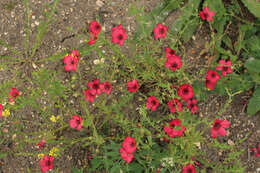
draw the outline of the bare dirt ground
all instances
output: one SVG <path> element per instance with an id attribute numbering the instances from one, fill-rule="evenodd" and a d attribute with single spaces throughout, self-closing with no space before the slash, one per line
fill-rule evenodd
<path id="1" fill-rule="evenodd" d="M 131 38 L 137 27 L 134 18 L 128 15 L 129 8 L 132 3 L 138 6 L 144 6 L 147 12 L 160 2 L 157 0 L 142 1 L 128 0 L 109 0 L 105 1 L 99 0 L 60 0 L 54 17 L 54 21 L 50 26 L 44 39 L 34 58 L 36 60 L 47 57 L 58 52 L 68 51 L 74 48 L 78 48 L 88 39 L 85 34 L 87 31 L 88 23 L 92 20 L 96 20 L 98 16 L 101 22 L 103 31 L 109 33 L 114 25 L 121 22 Z M 244 93 L 235 97 L 227 110 L 223 113 L 223 117 L 231 122 L 231 128 L 228 129 L 228 135 L 224 138 L 231 146 L 235 142 L 247 136 L 247 139 L 238 147 L 245 151 L 242 157 L 243 164 L 248 166 L 248 173 L 254 173 L 260 166 L 260 160 L 252 156 L 250 149 L 256 146 L 260 141 L 260 114 L 253 116 L 246 115 L 246 106 L 244 103 L 248 101 L 248 93 Z M 25 7 L 22 1 L 15 0 L 0 0 L 0 39 L 4 40 L 13 47 L 23 52 L 24 51 L 25 29 Z M 10 143 L 12 137 L 7 134 L 3 137 L 7 138 L 4 146 L 0 146 L 2 151 L 7 151 L 11 153 L 8 156 L 0 160 L 0 172 L 9 173 L 27 172 L 27 168 L 30 168 L 31 172 L 39 172 L 37 155 L 14 155 L 12 151 L 14 143 Z M 89 150 L 75 145 L 73 149 L 62 152 L 60 157 L 55 160 L 56 172 L 62 173 L 68 173 L 72 172 L 72 166 L 80 169 L 84 165 L 88 165 L 88 160 Z M 186 54 L 190 61 L 199 66 L 203 65 L 207 65 L 207 59 L 198 56 L 203 47 L 207 38 L 205 32 L 197 31 L 195 35 L 196 39 L 191 41 L 186 45 L 189 50 Z M 224 105 L 228 98 L 212 95 L 204 102 L 199 104 L 200 116 L 206 116 L 214 118 L 218 112 Z M 30 0 L 31 14 L 31 35 L 35 36 L 37 27 L 43 18 L 43 13 L 46 9 L 45 3 L 52 3 L 52 0 L 43 1 L 35 0 Z M 29 132 L 38 131 L 37 122 L 39 123 L 41 119 L 33 117 L 38 113 L 32 112 L 29 109 L 19 115 L 13 115 L 28 121 L 28 125 L 25 130 Z M 222 152 L 207 151 L 207 147 L 201 146 L 204 151 L 211 153 L 208 159 L 213 162 L 216 161 L 221 161 Z M 62 62 L 46 63 L 35 64 L 39 67 L 58 68 L 63 68 Z M 0 71 L 0 82 L 14 77 L 12 72 L 4 69 Z M 6 56 L 11 54 L 8 50 L 0 46 L 0 56 Z M 35 150 L 35 146 L 30 145 L 23 153 L 31 153 Z M 11 123 L 4 128 L 11 129 L 13 125 Z M 28 71 L 32 66 L 26 66 L 24 72 Z M 88 57 L 91 63 L 96 57 Z M 189 49 L 196 46 L 196 49 Z M 28 87 L 26 85 L 18 87 Z M 29 121 L 33 119 L 33 124 Z"/>

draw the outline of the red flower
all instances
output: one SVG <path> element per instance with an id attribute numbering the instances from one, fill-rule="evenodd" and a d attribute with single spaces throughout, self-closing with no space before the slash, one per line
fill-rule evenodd
<path id="1" fill-rule="evenodd" d="M 72 55 L 73 54 L 69 54 L 64 57 L 64 62 L 65 66 L 64 67 L 65 71 L 76 71 L 77 67 L 77 64 L 79 60 L 77 57 Z"/>
<path id="2" fill-rule="evenodd" d="M 3 107 L 2 104 L 0 104 L 0 119 L 2 116 Z"/>
<path id="3" fill-rule="evenodd" d="M 206 77 L 206 79 L 212 81 L 212 82 L 216 82 L 220 79 L 220 75 L 216 72 L 212 70 L 208 70 Z"/>
<path id="4" fill-rule="evenodd" d="M 52 169 L 53 167 L 53 160 L 54 160 L 53 156 L 49 156 L 49 157 L 45 155 L 44 155 L 43 159 L 41 159 L 38 163 L 38 164 L 41 168 L 42 173 L 48 172 L 47 171 Z"/>
<path id="5" fill-rule="evenodd" d="M 166 34 L 167 26 L 161 25 L 163 24 L 158 23 L 157 25 L 153 30 L 154 38 L 157 39 L 162 37 L 163 38 L 167 37 L 166 36 Z"/>
<path id="6" fill-rule="evenodd" d="M 104 82 L 100 84 L 101 92 L 105 92 L 108 96 L 109 95 L 112 89 L 112 87 L 110 83 L 108 82 Z"/>
<path id="7" fill-rule="evenodd" d="M 194 114 L 197 109 L 198 111 L 198 108 L 196 104 L 197 100 L 194 98 L 190 99 L 187 101 L 187 107 L 190 109 L 193 114 Z"/>
<path id="8" fill-rule="evenodd" d="M 99 79 L 95 79 L 93 82 L 89 82 L 88 85 L 88 86 L 94 90 L 95 92 L 95 94 L 100 95 L 102 92 L 101 86 L 99 82 Z"/>
<path id="9" fill-rule="evenodd" d="M 72 50 L 71 55 L 71 56 L 76 58 L 78 61 L 80 59 L 80 55 L 78 51 L 79 50 Z"/>
<path id="10" fill-rule="evenodd" d="M 260 144 L 258 144 L 258 148 L 252 148 L 251 150 L 255 152 L 255 156 L 258 157 L 260 157 Z"/>
<path id="11" fill-rule="evenodd" d="M 216 138 L 219 135 L 224 137 L 225 135 L 226 137 L 226 132 L 225 128 L 228 128 L 230 126 L 230 122 L 226 120 L 222 120 L 216 119 L 211 129 L 211 134 L 212 138 Z"/>
<path id="12" fill-rule="evenodd" d="M 201 11 L 199 12 L 199 16 L 200 16 L 202 20 L 206 20 L 210 22 L 211 21 L 213 21 L 213 18 L 211 18 L 215 15 L 214 11 L 209 11 L 209 9 L 207 5 L 206 7 L 204 7 L 203 11 Z"/>
<path id="13" fill-rule="evenodd" d="M 14 98 L 15 99 L 19 96 L 19 92 L 16 88 L 12 88 L 9 93 L 10 96 L 12 96 L 8 99 L 12 102 L 14 102 Z"/>
<path id="14" fill-rule="evenodd" d="M 100 24 L 96 21 L 91 21 L 90 24 L 90 32 L 94 34 L 94 35 L 98 35 L 101 30 L 101 28 Z"/>
<path id="15" fill-rule="evenodd" d="M 94 100 L 96 95 L 95 96 L 96 92 L 94 89 L 87 89 L 84 91 L 85 99 L 85 100 L 90 102 L 91 104 Z"/>
<path id="16" fill-rule="evenodd" d="M 73 119 L 70 120 L 70 127 L 72 128 L 76 128 L 77 126 L 77 130 L 80 130 L 82 127 L 82 118 L 76 115 L 73 115 Z"/>
<path id="17" fill-rule="evenodd" d="M 46 143 L 45 139 L 42 139 L 41 142 L 36 145 L 37 147 L 38 145 L 38 149 L 41 150 L 43 147 L 44 149 L 44 147 Z"/>
<path id="18" fill-rule="evenodd" d="M 112 28 L 112 43 L 116 44 L 117 42 L 121 47 L 124 43 L 124 42 L 128 37 L 126 33 L 125 29 L 123 29 L 121 24 L 117 26 Z"/>
<path id="19" fill-rule="evenodd" d="M 213 90 L 215 87 L 217 83 L 218 82 L 211 81 L 207 79 L 206 78 L 205 83 L 206 88 L 210 89 L 208 90 Z"/>
<path id="20" fill-rule="evenodd" d="M 88 157 L 89 160 L 92 160 L 93 158 L 92 154 L 91 156 L 90 154 Z"/>
<path id="21" fill-rule="evenodd" d="M 125 148 L 120 148 L 119 153 L 120 151 L 121 155 L 122 159 L 123 159 L 128 163 L 130 163 L 131 162 L 133 158 L 133 154 L 131 153 L 126 152 L 124 149 Z"/>
<path id="22" fill-rule="evenodd" d="M 134 80 L 127 82 L 128 91 L 130 92 L 134 92 L 135 93 L 138 89 L 139 86 L 137 81 L 135 78 Z"/>
<path id="23" fill-rule="evenodd" d="M 147 98 L 146 108 L 148 108 L 149 110 L 149 107 L 152 111 L 156 110 L 156 109 L 159 104 L 159 102 L 157 98 L 153 96 L 151 96 Z"/>
<path id="24" fill-rule="evenodd" d="M 178 96 L 180 97 L 185 101 L 186 101 L 191 98 L 192 98 L 194 93 L 193 92 L 192 86 L 188 84 L 182 84 L 179 88 L 177 92 Z"/>
<path id="25" fill-rule="evenodd" d="M 94 34 L 91 33 L 90 36 L 90 40 L 88 42 L 89 45 L 93 45 L 96 41 L 98 38 L 98 36 Z"/>
<path id="26" fill-rule="evenodd" d="M 180 137 L 184 134 L 183 133 L 186 129 L 185 127 L 181 125 L 181 121 L 180 120 L 176 118 L 177 119 L 172 120 L 169 124 L 169 128 L 168 126 L 164 126 L 164 130 L 167 134 L 168 136 L 172 138 L 175 137 Z M 176 127 L 181 127 L 181 129 L 177 130 L 179 129 L 173 129 Z"/>
<path id="27" fill-rule="evenodd" d="M 122 148 L 128 153 L 133 153 L 136 149 L 136 143 L 134 138 L 132 137 L 126 136 L 122 144 Z"/>
<path id="28" fill-rule="evenodd" d="M 184 167 L 183 166 L 182 173 L 196 173 L 196 169 L 195 169 L 194 165 L 191 165 L 190 163 L 188 164 Z"/>
<path id="29" fill-rule="evenodd" d="M 181 60 L 179 56 L 170 56 L 170 58 L 169 56 L 165 62 L 165 67 L 170 69 L 170 70 L 174 71 L 181 68 L 182 64 Z"/>
<path id="30" fill-rule="evenodd" d="M 176 98 L 173 99 L 168 102 L 168 107 L 169 105 L 170 111 L 171 113 L 175 113 L 176 111 L 176 105 L 179 113 L 180 112 L 182 111 L 182 103 Z"/>
<path id="31" fill-rule="evenodd" d="M 217 65 L 216 70 L 221 71 L 222 75 L 225 77 L 227 73 L 232 73 L 231 64 L 232 66 L 232 64 L 230 60 L 224 61 L 226 60 L 220 60 L 219 62 L 220 66 L 218 66 Z"/>
<path id="32" fill-rule="evenodd" d="M 165 48 L 165 57 L 168 58 L 172 56 L 177 56 L 175 55 L 176 51 L 176 50 L 169 48 Z"/>

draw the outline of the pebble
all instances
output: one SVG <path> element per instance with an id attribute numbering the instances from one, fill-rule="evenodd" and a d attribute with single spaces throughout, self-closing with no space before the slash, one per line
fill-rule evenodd
<path id="1" fill-rule="evenodd" d="M 96 3 L 97 6 L 101 7 L 105 4 L 100 0 L 97 0 Z"/>
<path id="2" fill-rule="evenodd" d="M 229 138 L 227 143 L 230 145 L 234 145 L 234 142 L 231 140 Z"/>

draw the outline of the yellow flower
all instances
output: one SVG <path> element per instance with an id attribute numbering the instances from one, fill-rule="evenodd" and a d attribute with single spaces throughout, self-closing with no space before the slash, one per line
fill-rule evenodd
<path id="1" fill-rule="evenodd" d="M 55 116 L 53 114 L 50 119 L 51 121 L 55 123 L 57 121 Z"/>
<path id="2" fill-rule="evenodd" d="M 56 123 L 58 119 L 59 121 L 60 117 L 59 114 L 56 118 L 53 114 L 50 119 L 52 122 Z"/>
<path id="3" fill-rule="evenodd" d="M 45 154 L 41 153 L 39 154 L 38 155 L 39 160 L 40 159 L 44 157 L 44 155 Z"/>
<path id="4" fill-rule="evenodd" d="M 56 157 L 59 151 L 60 150 L 56 147 L 54 147 L 50 150 L 49 155 L 55 157 Z"/>
<path id="5" fill-rule="evenodd" d="M 5 109 L 2 113 L 2 116 L 6 117 L 10 116 L 10 110 L 9 109 Z"/>

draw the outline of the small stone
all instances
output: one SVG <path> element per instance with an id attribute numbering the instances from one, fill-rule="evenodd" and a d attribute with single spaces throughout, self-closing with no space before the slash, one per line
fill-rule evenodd
<path id="1" fill-rule="evenodd" d="M 33 14 L 32 19 L 34 20 L 36 18 Z"/>
<path id="2" fill-rule="evenodd" d="M 32 63 L 32 67 L 35 69 L 38 67 L 33 61 Z"/>
<path id="3" fill-rule="evenodd" d="M 232 140 L 228 139 L 228 143 L 227 141 L 228 145 L 234 145 L 234 142 Z"/>
<path id="4" fill-rule="evenodd" d="M 97 59 L 92 62 L 96 65 L 100 63 L 100 60 Z"/>
<path id="5" fill-rule="evenodd" d="M 13 141 L 17 136 L 15 133 L 12 137 Z"/>
<path id="6" fill-rule="evenodd" d="M 101 7 L 105 4 L 100 0 L 97 0 L 96 3 L 97 6 Z"/>
<path id="7" fill-rule="evenodd" d="M 37 21 L 35 21 L 35 25 L 38 26 L 40 23 Z"/>

